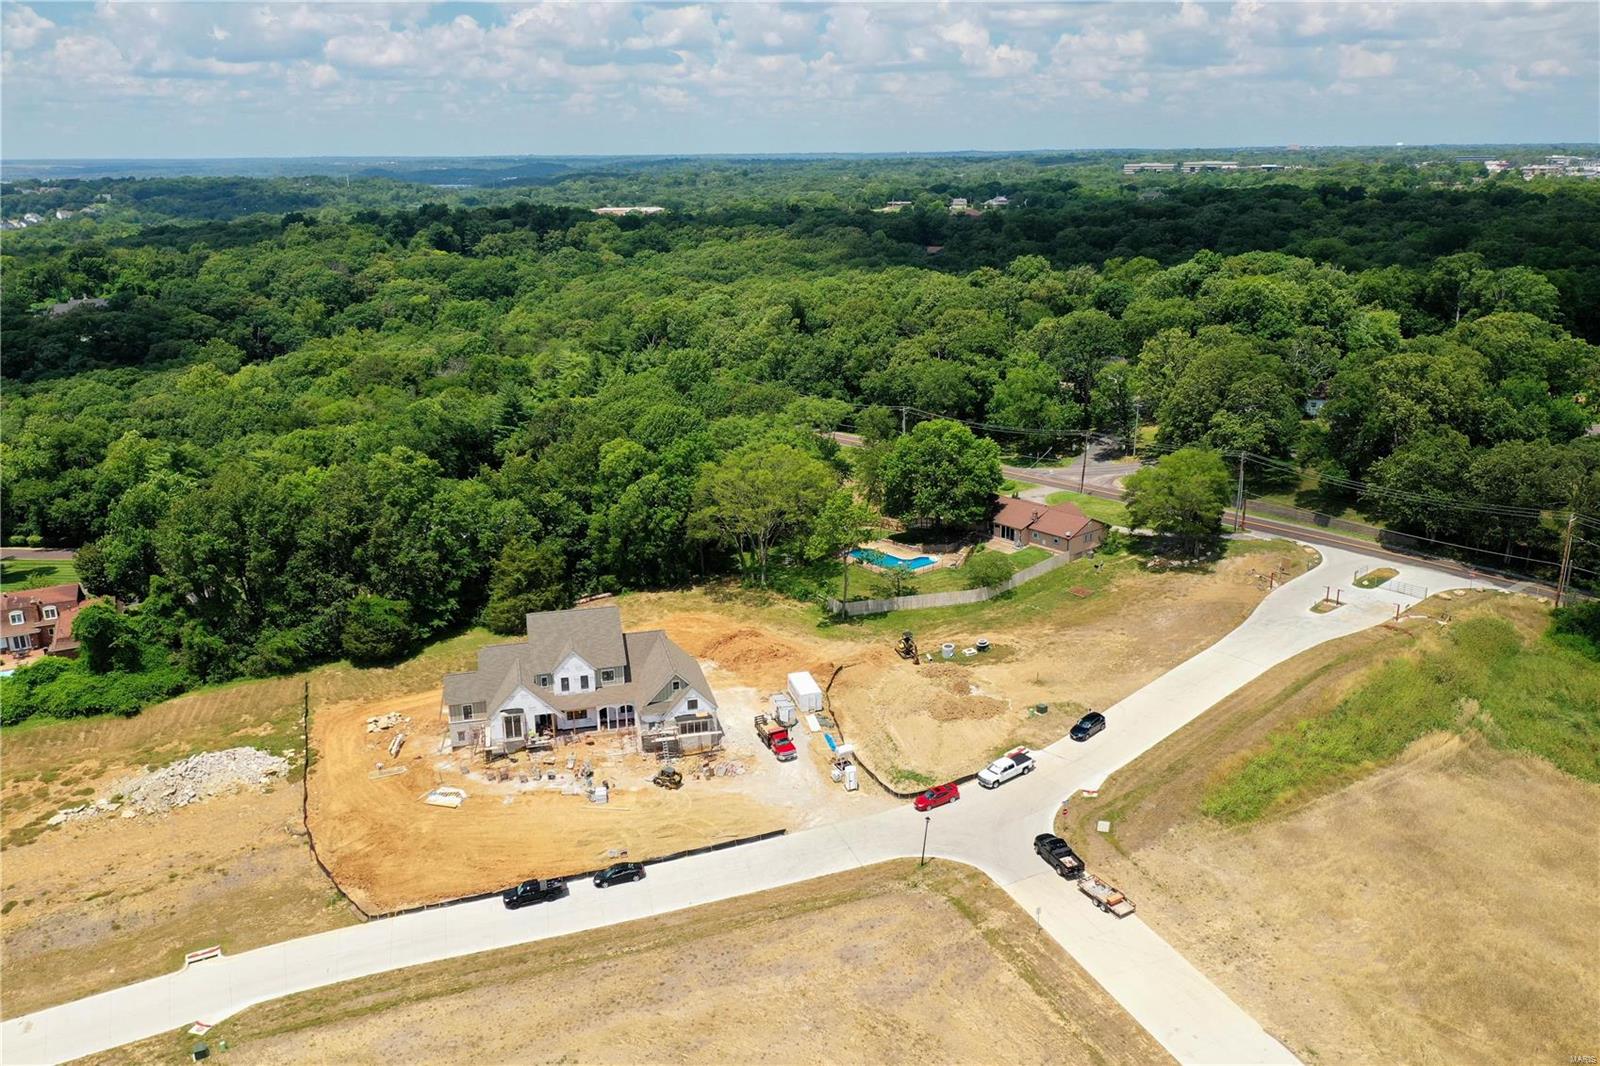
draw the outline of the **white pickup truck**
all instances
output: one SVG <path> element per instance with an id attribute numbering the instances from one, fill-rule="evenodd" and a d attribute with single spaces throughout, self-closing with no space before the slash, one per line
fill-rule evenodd
<path id="1" fill-rule="evenodd" d="M 987 789 L 992 789 L 1009 780 L 1032 772 L 1037 766 L 1031 754 L 1026 748 L 1020 748 L 996 760 L 977 774 L 978 784 Z"/>

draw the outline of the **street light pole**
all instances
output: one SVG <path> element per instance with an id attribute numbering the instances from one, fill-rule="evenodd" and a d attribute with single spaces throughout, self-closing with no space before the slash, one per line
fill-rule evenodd
<path id="1" fill-rule="evenodd" d="M 922 845 L 921 857 L 919 862 L 919 866 L 925 866 L 926 862 L 926 846 L 929 827 L 931 823 L 931 816 L 925 816 L 925 824 L 924 835 Z"/>

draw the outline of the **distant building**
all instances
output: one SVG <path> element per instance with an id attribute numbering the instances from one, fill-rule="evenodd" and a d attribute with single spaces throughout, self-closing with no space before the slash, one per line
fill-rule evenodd
<path id="1" fill-rule="evenodd" d="M 54 217 L 58 220 L 64 220 L 72 218 L 77 212 L 67 209 L 57 209 L 54 213 Z"/>
<path id="2" fill-rule="evenodd" d="M 650 205 L 629 205 L 627 206 L 609 206 L 592 209 L 594 213 L 604 216 L 621 216 L 635 214 L 649 215 L 663 212 L 665 207 Z"/>
<path id="3" fill-rule="evenodd" d="M 902 200 L 890 200 L 883 206 L 873 210 L 879 213 L 896 213 L 907 207 L 912 206 L 912 201 Z"/>
<path id="4" fill-rule="evenodd" d="M 1510 163 L 1505 160 L 1487 160 L 1482 162 L 1485 169 L 1491 175 L 1500 173 L 1506 170 L 1510 169 Z"/>
<path id="5" fill-rule="evenodd" d="M 1562 176 L 1567 172 L 1564 164 L 1530 164 L 1520 168 L 1522 176 L 1526 182 L 1537 178 Z"/>
<path id="6" fill-rule="evenodd" d="M 78 311 L 106 309 L 109 305 L 108 300 L 101 298 L 89 298 L 81 296 L 80 297 L 52 305 L 46 313 L 51 317 L 58 317 Z"/>
<path id="7" fill-rule="evenodd" d="M 80 585 L 72 583 L 4 594 L 0 601 L 0 649 L 15 657 L 24 657 L 36 651 L 49 655 L 76 657 L 80 645 L 72 638 L 72 623 L 80 608 L 88 601 Z"/>
<path id="8" fill-rule="evenodd" d="M 1007 207 L 1010 202 L 1006 196 L 1002 195 L 991 198 L 983 202 L 982 207 L 985 209 L 1001 209 Z"/>
<path id="9" fill-rule="evenodd" d="M 969 199 L 957 197 L 950 200 L 949 205 L 949 210 L 953 213 L 962 212 L 970 209 Z"/>
<path id="10" fill-rule="evenodd" d="M 1105 523 L 1089 518 L 1075 505 L 1067 503 L 1053 505 L 1011 497 L 995 496 L 993 500 L 994 513 L 991 522 L 991 535 L 1019 546 L 1035 545 L 1076 558 L 1088 553 L 1104 542 L 1108 527 Z"/>
<path id="11" fill-rule="evenodd" d="M 1187 173 L 1236 171 L 1241 167 L 1237 161 L 1199 160 L 1197 161 L 1187 161 L 1182 164 L 1182 172 Z"/>
<path id="12" fill-rule="evenodd" d="M 42 223 L 45 220 L 39 215 L 31 212 L 23 214 L 22 219 L 23 223 L 27 225 L 34 225 Z"/>
<path id="13" fill-rule="evenodd" d="M 1178 164 L 1159 162 L 1135 162 L 1122 164 L 1122 173 L 1126 175 L 1134 175 L 1142 173 L 1170 173 L 1176 171 Z"/>

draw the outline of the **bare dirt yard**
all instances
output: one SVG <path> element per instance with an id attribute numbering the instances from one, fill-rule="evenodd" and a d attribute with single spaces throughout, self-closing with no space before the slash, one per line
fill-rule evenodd
<path id="1" fill-rule="evenodd" d="M 1137 899 L 1140 915 L 1307 1063 L 1443 1063 L 1564 1062 L 1600 1051 L 1600 979 L 1595 972 L 1600 906 L 1592 881 L 1600 862 L 1600 787 L 1556 770 L 1549 762 L 1493 744 L 1494 725 L 1426 733 L 1385 762 L 1283 811 L 1231 828 L 1202 815 L 1200 806 L 1228 771 L 1287 724 L 1316 721 L 1372 681 L 1378 670 L 1435 648 L 1448 627 L 1479 616 L 1506 619 L 1531 640 L 1542 630 L 1547 610 L 1528 598 L 1484 595 L 1453 601 L 1430 600 L 1400 625 L 1386 625 L 1310 650 L 1255 681 L 1110 779 L 1097 798 L 1071 802 L 1061 830 L 1095 869 Z M 1101 819 L 1111 822 L 1110 836 L 1095 831 Z"/>
<path id="2" fill-rule="evenodd" d="M 1286 541 L 1236 542 L 1230 555 L 1204 571 L 1154 573 L 1137 556 L 1075 562 L 985 605 L 897 613 L 850 624 L 818 625 L 814 613 L 793 607 L 758 607 L 703 592 L 627 597 L 621 601 L 628 625 L 664 625 L 689 651 L 739 675 L 762 693 L 780 688 L 787 671 L 807 667 L 828 690 L 830 710 L 864 761 L 893 786 L 904 791 L 973 772 L 1008 747 L 1020 743 L 1041 745 L 1061 738 L 1084 709 L 1105 708 L 1219 639 L 1243 621 L 1277 581 L 1302 572 L 1317 557 Z M 894 653 L 902 629 L 912 629 L 920 648 L 937 661 L 914 666 Z M 990 640 L 992 651 L 966 656 L 979 638 Z M 957 645 L 954 660 L 939 657 L 944 642 Z M 1041 702 L 1050 708 L 1043 717 L 1029 714 Z"/>
<path id="3" fill-rule="evenodd" d="M 7 977 L 0 985 L 0 1012 L 7 1018 L 179 968 L 185 952 L 218 944 L 231 953 L 358 920 L 313 861 L 300 827 L 300 774 L 304 764 L 300 714 L 304 676 L 242 683 L 194 692 L 146 710 L 137 717 L 30 723 L 5 730 L 0 797 L 0 941 Z M 290 755 L 290 774 L 266 786 L 199 802 L 167 813 L 125 818 L 115 815 L 50 827 L 47 821 L 61 810 L 108 797 L 121 778 L 144 769 L 163 767 L 189 755 L 241 746 Z M 361 670 L 332 665 L 306 674 L 315 689 L 345 698 L 410 689 L 468 661 L 487 635 L 475 634 L 442 643 L 394 670 Z"/>
<path id="4" fill-rule="evenodd" d="M 650 783 L 662 764 L 635 751 L 631 731 L 598 732 L 548 753 L 521 753 L 487 767 L 481 758 L 439 753 L 444 731 L 440 686 L 382 700 L 355 700 L 317 707 L 314 718 L 309 821 L 321 855 L 347 893 L 372 914 L 497 889 L 531 877 L 564 876 L 596 869 L 620 857 L 645 859 L 729 840 L 869 813 L 892 801 L 868 782 L 854 794 L 829 781 L 821 741 L 798 729 L 802 758 L 780 765 L 755 737 L 752 718 L 760 706 L 758 693 L 715 665 L 708 672 L 728 735 L 723 749 L 708 758 L 686 757 L 675 762 L 685 779 L 682 789 L 666 790 Z M 609 788 L 608 802 L 598 805 L 567 787 L 585 762 Z M 463 789 L 468 794 L 459 809 L 424 804 L 423 795 L 440 785 Z M 410 719 L 388 731 L 367 732 L 367 718 L 395 713 Z M 386 748 L 399 730 L 409 734 L 396 759 Z M 381 777 L 379 766 L 406 772 Z"/>
<path id="5" fill-rule="evenodd" d="M 957 864 L 886 864 L 626 925 L 374 977 L 264 1004 L 216 1026 L 205 1040 L 237 1063 L 607 1062 L 612 1063 L 992 1062 L 1001 1039 L 1006 1062 L 1095 1063 L 1172 1062 L 1163 1050 L 981 873 Z M 197 1039 L 176 1033 L 118 1049 L 89 1062 L 171 1062 L 187 1052 Z M 626 991 L 605 997 L 603 1007 L 574 1008 L 573 989 Z"/>

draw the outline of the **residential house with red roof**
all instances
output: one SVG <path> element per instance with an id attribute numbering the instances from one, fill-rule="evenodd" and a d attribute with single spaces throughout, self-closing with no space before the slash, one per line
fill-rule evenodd
<path id="1" fill-rule="evenodd" d="M 1070 503 L 1052 504 L 1012 497 L 995 496 L 996 511 L 990 523 L 993 536 L 1021 547 L 1034 545 L 1075 558 L 1086 554 L 1104 542 L 1108 527 L 1102 522 L 1088 517 L 1076 506 Z"/>
<path id="2" fill-rule="evenodd" d="M 35 653 L 76 657 L 79 645 L 72 638 L 72 623 L 78 611 L 87 601 L 80 584 L 72 583 L 5 593 L 0 598 L 0 647 L 9 657 L 22 658 Z"/>

